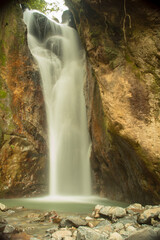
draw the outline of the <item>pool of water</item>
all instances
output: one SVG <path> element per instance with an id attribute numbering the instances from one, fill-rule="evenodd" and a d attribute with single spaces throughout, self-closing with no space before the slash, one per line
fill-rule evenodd
<path id="1" fill-rule="evenodd" d="M 127 207 L 128 205 L 127 203 L 114 201 L 105 198 L 95 197 L 76 197 L 68 196 L 66 197 L 59 196 L 55 197 L 51 197 L 33 198 L 29 198 L 9 199 L 0 199 L 0 203 L 4 204 L 8 207 L 13 207 L 24 206 L 25 208 L 32 209 L 36 209 L 40 210 L 49 211 L 55 210 L 59 213 L 72 213 L 87 214 L 91 213 L 94 208 L 95 205 L 100 204 L 98 205 L 112 206 L 116 206 Z"/>

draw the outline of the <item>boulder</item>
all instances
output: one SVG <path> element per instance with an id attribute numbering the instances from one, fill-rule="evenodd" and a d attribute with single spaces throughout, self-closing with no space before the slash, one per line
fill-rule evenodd
<path id="1" fill-rule="evenodd" d="M 113 232 L 115 233 L 110 234 L 109 240 L 123 240 L 122 236 L 118 233 L 117 232 Z"/>
<path id="2" fill-rule="evenodd" d="M 127 240 L 158 240 L 157 235 L 157 233 L 151 229 L 149 228 L 144 228 L 146 229 L 139 230 L 135 233 L 131 234 L 128 238 L 125 239 Z"/>
<path id="3" fill-rule="evenodd" d="M 67 237 L 71 237 L 72 236 L 72 232 L 69 230 L 63 229 L 65 230 L 59 230 L 53 233 L 52 236 L 53 240 L 55 237 L 55 239 L 59 239 Z"/>
<path id="4" fill-rule="evenodd" d="M 104 207 L 100 209 L 99 214 L 100 212 L 100 215 L 111 218 L 112 219 L 117 218 L 121 218 L 125 216 L 126 214 L 126 210 L 124 208 L 118 207 L 113 207 L 107 206 L 109 207 Z"/>
<path id="5" fill-rule="evenodd" d="M 7 208 L 4 204 L 0 203 L 0 210 L 3 211 L 7 210 Z"/>
<path id="6" fill-rule="evenodd" d="M 86 226 L 87 224 L 86 220 L 81 219 L 83 218 L 72 216 L 68 217 L 66 219 L 62 219 L 62 221 L 60 223 L 60 227 L 71 227 L 73 226 L 77 228 L 80 226 Z"/>
<path id="7" fill-rule="evenodd" d="M 139 215 L 138 220 L 137 218 L 138 223 L 142 224 L 149 223 L 151 222 L 151 218 L 155 219 L 156 217 L 157 219 L 160 213 L 160 207 L 155 207 L 157 208 L 150 208 L 146 210 L 141 214 Z"/>
<path id="8" fill-rule="evenodd" d="M 3 232 L 7 224 L 7 221 L 1 217 L 0 218 L 0 232 Z"/>
<path id="9" fill-rule="evenodd" d="M 3 232 L 3 233 L 8 234 L 15 233 L 16 232 L 16 228 L 13 226 L 9 224 L 7 224 Z"/>
<path id="10" fill-rule="evenodd" d="M 77 231 L 77 239 L 75 240 L 83 240 L 81 239 L 86 240 L 107 240 L 108 238 L 108 234 L 103 233 L 99 233 L 101 232 L 94 230 L 96 229 L 92 229 L 85 227 L 79 227 Z"/>

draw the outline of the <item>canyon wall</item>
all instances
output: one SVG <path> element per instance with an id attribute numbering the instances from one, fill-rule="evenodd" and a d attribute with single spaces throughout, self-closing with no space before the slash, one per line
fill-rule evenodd
<path id="1" fill-rule="evenodd" d="M 83 0 L 79 1 L 73 0 L 66 0 L 65 2 L 73 13 L 76 25 L 87 53 L 88 63 L 88 78 L 85 89 L 86 100 L 88 119 L 88 124 L 92 140 L 92 150 L 91 159 L 94 193 L 98 193 L 102 196 L 118 200 L 123 200 L 131 202 L 152 203 L 158 203 L 160 199 L 160 40 L 160 6 L 153 1 L 141 0 Z"/>
<path id="2" fill-rule="evenodd" d="M 11 1 L 11 2 L 3 5 L 0 10 L 0 95 L 0 198 L 5 197 L 11 197 L 32 196 L 46 193 L 48 184 L 47 169 L 47 161 L 46 126 L 44 101 L 42 93 L 39 73 L 27 45 L 27 32 L 26 27 L 23 21 L 23 13 L 21 8 L 17 1 Z"/>

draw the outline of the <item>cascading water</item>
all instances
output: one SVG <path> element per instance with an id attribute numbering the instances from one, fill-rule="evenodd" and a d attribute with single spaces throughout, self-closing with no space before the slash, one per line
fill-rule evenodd
<path id="1" fill-rule="evenodd" d="M 83 93 L 83 88 L 85 77 L 85 70 L 86 66 L 84 50 L 81 47 L 77 32 L 66 25 L 62 25 L 50 20 L 44 15 L 37 11 L 32 11 L 26 10 L 24 13 L 24 22 L 26 23 L 28 31 L 28 42 L 31 52 L 38 64 L 41 76 L 46 107 L 48 126 L 50 161 L 50 196 L 63 195 L 90 195 L 91 191 L 90 170 L 89 157 L 91 145 L 87 128 L 87 124 L 85 104 Z"/>

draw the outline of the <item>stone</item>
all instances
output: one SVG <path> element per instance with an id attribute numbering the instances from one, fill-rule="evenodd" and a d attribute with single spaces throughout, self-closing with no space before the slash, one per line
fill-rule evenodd
<path id="1" fill-rule="evenodd" d="M 118 233 L 117 232 L 113 232 L 115 233 L 110 234 L 109 240 L 123 240 L 122 236 Z"/>
<path id="2" fill-rule="evenodd" d="M 9 234 L 7 233 L 11 234 L 9 233 L 13 233 L 17 230 L 16 229 L 14 226 L 7 224 L 3 232 L 4 233 Z"/>
<path id="3" fill-rule="evenodd" d="M 99 214 L 100 212 L 100 216 L 101 215 L 112 218 L 121 218 L 125 216 L 126 214 L 126 210 L 124 208 L 118 207 L 103 207 L 102 209 L 101 207 Z"/>
<path id="4" fill-rule="evenodd" d="M 12 210 L 8 210 L 7 213 L 9 215 L 14 214 L 16 212 Z"/>
<path id="5" fill-rule="evenodd" d="M 71 237 L 72 236 L 72 232 L 68 230 L 59 230 L 55 232 L 52 234 L 53 239 L 54 238 L 60 238 Z"/>
<path id="6" fill-rule="evenodd" d="M 100 217 L 99 213 L 100 209 L 104 207 L 103 205 L 96 205 L 93 212 L 92 211 L 92 216 L 95 218 L 99 218 Z"/>
<path id="7" fill-rule="evenodd" d="M 141 224 L 150 223 L 152 218 L 155 219 L 153 218 L 157 218 L 160 213 L 160 207 L 155 207 L 157 208 L 150 208 L 146 210 L 142 213 L 139 215 L 137 220 L 139 224 Z"/>
<path id="8" fill-rule="evenodd" d="M 4 204 L 0 203 L 0 210 L 3 211 L 7 210 L 7 208 Z"/>
<path id="9" fill-rule="evenodd" d="M 67 219 L 62 219 L 62 221 L 60 223 L 60 227 L 70 227 L 75 226 L 73 227 L 86 226 L 87 224 L 87 222 L 79 217 L 71 216 L 69 217 L 65 218 Z"/>
<path id="10" fill-rule="evenodd" d="M 118 222 L 114 224 L 113 225 L 113 226 L 116 232 L 117 231 L 118 231 L 124 228 L 124 225 L 122 223 Z"/>
<path id="11" fill-rule="evenodd" d="M 118 223 L 119 222 L 125 225 L 128 224 L 132 225 L 136 225 L 137 223 L 137 216 L 127 216 L 129 215 L 126 216 L 122 218 L 118 219 Z"/>
<path id="12" fill-rule="evenodd" d="M 101 222 L 97 224 L 96 228 L 102 227 L 107 225 L 111 225 L 111 222 L 108 220 L 105 220 L 101 221 Z"/>
<path id="13" fill-rule="evenodd" d="M 84 6 L 81 1 L 65 0 L 75 17 L 78 31 L 83 42 L 88 56 L 87 75 L 87 80 L 84 88 L 87 111 L 88 126 L 92 137 L 92 147 L 91 160 L 92 174 L 94 181 L 94 192 L 99 193 L 103 196 L 116 200 L 131 202 L 139 202 L 143 204 L 151 203 L 156 204 L 160 202 L 160 160 L 160 127 L 159 114 L 160 108 L 159 101 L 160 57 L 159 24 L 160 20 L 159 1 L 143 0 L 126 1 L 126 8 L 127 16 L 124 18 L 124 11 L 118 11 L 125 8 L 125 1 L 121 0 L 83 0 Z M 94 17 L 90 12 L 94 11 Z M 139 12 L 134 10 L 139 8 Z"/>
<path id="14" fill-rule="evenodd" d="M 1 217 L 0 218 L 0 232 L 3 232 L 7 224 L 7 221 Z"/>
<path id="15" fill-rule="evenodd" d="M 136 228 L 132 226 L 128 226 L 126 229 L 126 231 L 128 232 L 128 236 L 129 235 L 136 231 Z"/>
<path id="16" fill-rule="evenodd" d="M 145 229 L 139 230 L 135 233 L 131 234 L 128 238 L 125 239 L 127 240 L 159 240 L 155 238 L 157 237 L 157 234 L 152 229 L 146 228 Z"/>
<path id="17" fill-rule="evenodd" d="M 95 226 L 90 222 L 88 222 L 87 225 L 88 227 L 93 228 Z"/>
<path id="18" fill-rule="evenodd" d="M 76 238 L 70 237 L 64 237 L 63 240 L 74 240 Z"/>
<path id="19" fill-rule="evenodd" d="M 144 208 L 141 204 L 137 203 L 130 205 L 126 208 L 127 213 L 134 214 L 138 214 L 142 212 Z"/>
<path id="20" fill-rule="evenodd" d="M 0 175 L 0 195 L 4 197 L 2 198 L 13 197 L 35 196 L 47 194 L 47 180 L 45 172 L 46 170 L 47 152 L 46 135 L 47 131 L 46 124 L 46 116 L 45 105 L 42 91 L 40 75 L 38 71 L 38 67 L 32 57 L 28 47 L 26 29 L 23 19 L 23 13 L 18 2 L 9 1 L 6 5 L 5 10 L 0 7 L 0 14 L 2 18 L 0 20 L 0 29 L 5 29 L 5 23 L 7 27 L 7 31 L 3 34 L 1 30 L 0 37 L 0 120 L 0 160 L 1 172 L 4 173 Z M 5 42 L 7 42 L 7 47 L 5 46 Z"/>
<path id="21" fill-rule="evenodd" d="M 108 238 L 108 234 L 102 233 L 99 232 L 93 229 L 85 227 L 79 227 L 77 230 L 77 236 L 76 240 L 83 240 L 81 239 L 86 240 L 107 240 Z"/>
<path id="22" fill-rule="evenodd" d="M 58 225 L 55 225 L 51 228 L 46 230 L 46 233 L 53 233 L 58 230 Z"/>
<path id="23" fill-rule="evenodd" d="M 94 219 L 88 216 L 84 219 L 87 221 L 93 220 Z"/>

